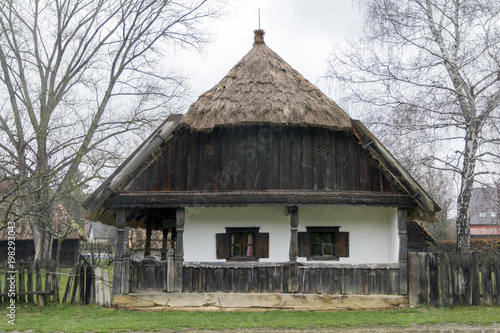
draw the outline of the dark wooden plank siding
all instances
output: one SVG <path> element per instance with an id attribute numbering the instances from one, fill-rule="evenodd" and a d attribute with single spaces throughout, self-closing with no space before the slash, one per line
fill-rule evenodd
<path id="1" fill-rule="evenodd" d="M 347 132 L 332 131 L 324 129 L 250 126 L 235 128 L 217 128 L 208 133 L 191 132 L 187 130 L 178 132 L 149 165 L 130 185 L 129 191 L 146 191 L 255 190 L 267 190 L 288 189 L 350 191 L 364 191 L 398 193 L 398 191 L 380 170 L 378 165 L 358 143 L 354 136 Z M 318 149 L 321 145 L 328 147 L 328 155 Z M 213 146 L 213 153 L 206 153 L 207 145 Z"/>

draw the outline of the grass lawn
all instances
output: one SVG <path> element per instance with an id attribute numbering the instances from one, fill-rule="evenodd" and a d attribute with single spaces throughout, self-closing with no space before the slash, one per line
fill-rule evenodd
<path id="1" fill-rule="evenodd" d="M 29 330 L 36 332 L 87 332 L 138 331 L 159 331 L 165 329 L 173 329 L 177 330 L 189 328 L 196 329 L 272 328 L 277 329 L 322 328 L 389 326 L 409 327 L 415 324 L 419 325 L 447 323 L 462 324 L 479 324 L 486 325 L 500 322 L 500 307 L 417 308 L 413 309 L 374 311 L 309 312 L 288 312 L 284 311 L 250 312 L 160 312 L 153 313 L 143 312 L 128 312 L 124 310 L 105 309 L 94 306 L 62 305 L 48 305 L 43 309 L 33 306 L 22 306 L 16 310 L 16 326 L 7 323 L 7 310 L 4 305 L 0 309 L 4 314 L 0 323 L 0 331 Z"/>

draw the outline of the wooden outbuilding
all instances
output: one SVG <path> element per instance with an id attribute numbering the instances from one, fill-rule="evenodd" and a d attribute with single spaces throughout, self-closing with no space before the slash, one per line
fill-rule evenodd
<path id="1" fill-rule="evenodd" d="M 269 307 L 269 302 L 298 302 L 297 294 L 309 301 L 308 305 L 289 305 L 295 308 L 332 308 L 339 295 L 357 297 L 397 297 L 399 303 L 407 293 L 407 222 L 416 219 L 433 221 L 440 208 L 361 122 L 350 118 L 346 112 L 284 61 L 264 43 L 263 30 L 257 30 L 252 48 L 217 85 L 199 97 L 185 115 L 171 115 L 84 203 L 88 219 L 116 226 L 118 234 L 113 289 L 115 296 L 148 290 L 167 291 L 185 300 L 186 293 L 205 294 L 245 294 L 247 306 Z M 163 247 L 165 260 L 130 263 L 127 250 L 122 247 L 125 227 L 145 227 L 148 231 L 161 230 L 165 236 L 171 234 L 172 251 L 167 252 L 167 241 Z M 308 298 L 313 295 L 323 297 L 315 303 Z M 220 295 L 218 303 L 204 305 L 222 308 Z M 176 303 L 170 294 L 171 304 Z"/>
<path id="2" fill-rule="evenodd" d="M 77 264 L 79 252 L 79 247 L 80 241 L 86 241 L 87 238 L 82 229 L 75 222 L 71 220 L 63 206 L 59 204 L 52 210 L 53 226 L 53 230 L 61 234 L 68 232 L 61 245 L 61 267 L 73 267 Z M 14 230 L 6 228 L 0 231 L 0 263 L 5 262 L 8 260 L 9 236 L 15 239 L 15 261 L 31 259 L 35 259 L 35 248 L 32 230 L 27 218 L 22 218 L 14 223 Z M 53 239 L 51 259 L 56 259 L 57 251 L 57 239 Z"/>

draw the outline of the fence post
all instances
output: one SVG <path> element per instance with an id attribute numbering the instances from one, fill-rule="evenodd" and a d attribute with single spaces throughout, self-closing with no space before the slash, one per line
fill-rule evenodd
<path id="1" fill-rule="evenodd" d="M 103 306 L 102 281 L 102 277 L 101 268 L 96 266 L 95 271 L 95 304 L 99 306 Z"/>
<path id="2" fill-rule="evenodd" d="M 18 282 L 17 280 L 18 286 L 18 293 L 20 294 L 25 292 L 25 288 L 24 273 L 25 264 L 24 260 L 21 260 L 18 265 Z M 24 295 L 18 295 L 18 299 L 20 303 L 25 303 L 26 301 L 26 296 Z"/>
<path id="3" fill-rule="evenodd" d="M 437 259 L 434 253 L 427 253 L 428 257 L 429 269 L 429 284 L 430 288 L 429 291 L 429 306 L 439 306 L 439 285 L 438 270 L 438 266 Z"/>
<path id="4" fill-rule="evenodd" d="M 70 302 L 73 303 L 78 303 L 79 301 L 79 294 L 77 293 L 78 285 L 79 287 L 80 273 L 80 264 L 77 264 L 74 270 L 73 288 L 72 289 L 71 298 Z"/>
<path id="5" fill-rule="evenodd" d="M 482 257 L 481 274 L 482 278 L 481 279 L 483 283 L 483 305 L 493 305 L 493 290 L 492 279 L 491 260 L 491 256 L 485 253 Z"/>
<path id="6" fill-rule="evenodd" d="M 450 264 L 449 266 L 450 260 L 448 254 L 440 254 L 439 260 L 440 268 L 441 293 L 441 301 L 443 306 L 448 307 L 451 305 L 450 296 Z"/>
<path id="7" fill-rule="evenodd" d="M 419 303 L 422 304 L 428 305 L 429 301 L 429 286 L 428 277 L 429 273 L 428 266 L 428 258 L 427 253 L 419 252 L 418 255 L 419 263 L 418 267 L 419 273 L 419 285 L 420 289 L 419 296 Z"/>
<path id="8" fill-rule="evenodd" d="M 62 303 L 69 303 L 71 299 L 71 288 L 75 273 L 73 269 L 70 273 L 67 284 L 66 285 L 65 291 L 63 296 Z"/>
<path id="9" fill-rule="evenodd" d="M 92 276 L 93 278 L 92 271 L 92 267 L 89 265 L 87 265 L 85 272 L 85 293 L 84 300 L 85 304 L 90 304 L 91 302 L 91 294 Z"/>
<path id="10" fill-rule="evenodd" d="M 36 279 L 36 291 L 42 291 L 42 282 L 40 268 L 40 264 L 39 260 L 35 260 L 34 264 L 34 268 Z M 40 294 L 38 294 L 37 297 L 37 304 L 43 308 L 45 304 L 44 297 L 44 295 Z"/>
<path id="11" fill-rule="evenodd" d="M 167 292 L 174 292 L 175 290 L 175 278 L 174 255 L 174 250 L 175 249 L 171 248 L 167 250 L 167 289 L 166 287 Z"/>
<path id="12" fill-rule="evenodd" d="M 471 275 L 471 292 L 472 296 L 471 303 L 473 305 L 480 305 L 481 301 L 480 280 L 480 272 L 479 274 L 480 266 L 480 253 L 476 252 L 472 254 Z"/>
<path id="13" fill-rule="evenodd" d="M 57 265 L 55 261 L 56 260 L 52 260 L 52 282 L 53 300 L 54 302 L 59 303 L 60 301 L 59 288 L 59 284 L 60 278 L 57 271 Z"/>
<path id="14" fill-rule="evenodd" d="M 493 264 L 495 279 L 495 299 L 496 305 L 500 305 L 500 254 L 499 256 L 498 254 L 493 256 Z"/>
<path id="15" fill-rule="evenodd" d="M 33 275 L 32 277 L 33 271 L 33 264 L 31 258 L 29 257 L 27 261 L 27 284 L 28 300 L 29 303 L 33 303 L 34 301 L 34 299 L 33 294 L 31 294 L 33 291 Z"/>
<path id="16" fill-rule="evenodd" d="M 417 253 L 413 252 L 409 252 L 408 255 L 408 291 L 409 303 L 410 307 L 414 307 L 418 305 L 418 285 L 419 285 L 417 269 L 418 261 Z"/>

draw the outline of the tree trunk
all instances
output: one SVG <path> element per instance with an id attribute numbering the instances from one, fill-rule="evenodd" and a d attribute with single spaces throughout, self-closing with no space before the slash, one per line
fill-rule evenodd
<path id="1" fill-rule="evenodd" d="M 469 209 L 472 189 L 474 184 L 475 168 L 476 155 L 478 147 L 478 125 L 471 125 L 467 126 L 466 130 L 463 168 L 460 193 L 459 194 L 457 204 L 458 209 L 456 223 L 457 234 L 456 249 L 457 253 L 470 253 L 470 244 L 471 240 L 470 229 L 470 220 Z"/>

